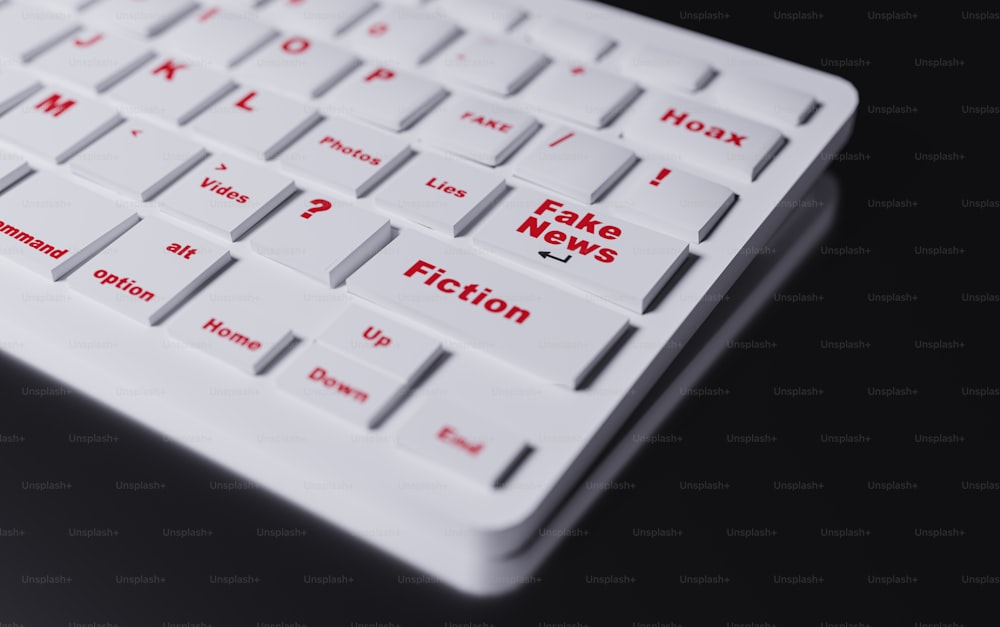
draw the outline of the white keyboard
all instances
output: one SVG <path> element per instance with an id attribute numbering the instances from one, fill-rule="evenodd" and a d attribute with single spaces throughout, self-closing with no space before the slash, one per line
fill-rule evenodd
<path id="1" fill-rule="evenodd" d="M 563 507 L 683 346 L 852 132 L 857 93 L 837 77 L 601 4 L 572 0 L 502 1 L 232 0 L 214 5 L 171 0 L 0 2 L 0 349 L 456 588 L 478 594 L 499 593 L 521 584 L 545 557 L 530 551 L 541 530 Z"/>

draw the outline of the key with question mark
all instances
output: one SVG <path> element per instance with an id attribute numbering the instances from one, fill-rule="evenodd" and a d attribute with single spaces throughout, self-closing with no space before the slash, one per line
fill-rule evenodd
<path id="1" fill-rule="evenodd" d="M 315 199 L 311 201 L 311 206 L 307 211 L 302 213 L 300 217 L 307 219 L 311 218 L 313 214 L 329 210 L 333 206 L 330 201 L 323 199 Z"/>

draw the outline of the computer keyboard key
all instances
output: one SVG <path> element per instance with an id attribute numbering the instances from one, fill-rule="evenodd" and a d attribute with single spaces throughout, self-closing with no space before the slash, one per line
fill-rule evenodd
<path id="1" fill-rule="evenodd" d="M 382 371 L 407 383 L 414 381 L 443 353 L 440 341 L 409 325 L 366 306 L 352 304 L 317 338 L 318 342 Z"/>
<path id="2" fill-rule="evenodd" d="M 635 153 L 621 145 L 565 127 L 556 127 L 546 135 L 544 140 L 522 156 L 514 170 L 516 176 L 584 203 L 593 203 L 615 184 L 619 179 L 637 160 Z"/>
<path id="3" fill-rule="evenodd" d="M 380 64 L 410 65 L 423 63 L 460 34 L 460 29 L 448 19 L 436 14 L 407 7 L 387 5 L 367 15 L 351 28 L 347 34 L 348 43 L 363 55 Z"/>
<path id="4" fill-rule="evenodd" d="M 452 237 L 458 235 L 502 194 L 506 187 L 502 177 L 482 167 L 429 153 L 423 153 L 412 159 L 375 193 L 376 206 Z"/>
<path id="5" fill-rule="evenodd" d="M 606 126 L 634 101 L 641 91 L 636 83 L 622 76 L 597 68 L 563 62 L 557 62 L 548 68 L 529 86 L 524 95 L 526 102 L 530 105 L 592 128 L 600 128 Z"/>
<path id="6" fill-rule="evenodd" d="M 421 138 L 427 143 L 469 159 L 491 166 L 498 165 L 508 159 L 541 126 L 534 117 L 514 108 L 498 105 L 486 100 L 460 95 L 453 95 L 421 125 Z"/>
<path id="7" fill-rule="evenodd" d="M 36 92 L 0 119 L 0 138 L 52 162 L 61 163 L 117 125 L 122 119 L 114 109 L 101 100 L 82 96 L 63 88 L 47 88 Z"/>
<path id="8" fill-rule="evenodd" d="M 650 92 L 645 94 L 633 108 L 625 114 L 622 136 L 626 141 L 633 142 L 649 151 L 655 156 L 668 156 L 677 161 L 710 173 L 715 172 L 741 182 L 752 182 L 785 144 L 785 137 L 774 128 L 713 107 L 678 96 Z"/>
<path id="9" fill-rule="evenodd" d="M 0 151 L 0 192 L 25 176 L 32 171 L 26 160 L 16 154 Z"/>
<path id="10" fill-rule="evenodd" d="M 275 275 L 257 272 L 246 262 L 237 261 L 228 267 L 173 315 L 166 325 L 168 334 L 248 374 L 255 375 L 263 371 L 295 338 L 289 322 L 290 310 L 301 296 Z"/>
<path id="11" fill-rule="evenodd" d="M 14 68 L 2 68 L 0 72 L 0 116 L 43 87 L 42 83 L 30 74 Z"/>
<path id="12" fill-rule="evenodd" d="M 460 42 L 439 58 L 438 65 L 442 72 L 454 79 L 477 88 L 502 96 L 513 94 L 519 90 L 549 63 L 547 56 L 536 50 L 508 40 L 481 36 L 470 36 Z"/>
<path id="13" fill-rule="evenodd" d="M 476 30 L 494 34 L 503 34 L 509 31 L 523 20 L 528 14 L 520 7 L 504 2 L 494 2 L 490 0 L 442 0 L 435 5 L 440 5 L 449 17 L 456 20 L 461 24 Z"/>
<path id="14" fill-rule="evenodd" d="M 38 7 L 36 3 L 18 2 L 0 3 L 0 59 L 5 67 L 9 64 L 5 61 L 27 62 L 79 29 L 79 25 L 69 17 Z"/>
<path id="15" fill-rule="evenodd" d="M 284 168 L 297 177 L 301 176 L 324 187 L 329 187 L 351 197 L 362 197 L 408 157 L 411 151 L 406 141 L 398 137 L 337 117 L 326 120 L 313 129 L 282 154 L 280 160 Z"/>
<path id="16" fill-rule="evenodd" d="M 668 281 L 687 258 L 688 245 L 681 241 L 620 219 L 605 212 L 558 201 L 532 190 L 518 189 L 505 197 L 476 230 L 472 240 L 477 246 L 612 302 L 638 313 L 644 313 Z"/>
<path id="17" fill-rule="evenodd" d="M 43 171 L 33 174 L 0 195 L 0 232 L 3 251 L 0 255 L 55 282 L 138 221 L 137 213 L 70 181 L 58 175 Z"/>
<path id="18" fill-rule="evenodd" d="M 482 488 L 493 489 L 516 469 L 516 465 L 523 461 L 531 449 L 524 439 L 503 426 L 479 417 L 476 413 L 450 404 L 440 399 L 433 399 L 428 401 L 400 427 L 397 437 L 398 446 L 461 480 L 471 482 Z"/>
<path id="19" fill-rule="evenodd" d="M 528 42 L 558 56 L 589 61 L 597 60 L 615 46 L 615 40 L 602 32 L 557 19 L 540 18 L 530 20 L 524 25 L 523 35 Z"/>
<path id="20" fill-rule="evenodd" d="M 654 45 L 638 45 L 623 52 L 617 67 L 626 75 L 646 86 L 663 89 L 693 92 L 703 88 L 716 74 L 714 68 L 706 61 L 697 59 Z"/>
<path id="21" fill-rule="evenodd" d="M 158 34 L 198 7 L 197 2 L 186 0 L 143 0 L 139 2 L 132 0 L 102 0 L 87 9 L 87 17 L 101 23 L 113 26 L 143 37 L 150 37 Z"/>
<path id="22" fill-rule="evenodd" d="M 397 313 L 423 323 L 487 356 L 501 360 L 546 382 L 577 388 L 628 327 L 628 319 L 597 304 L 472 253 L 468 250 L 443 243 L 429 236 L 407 231 L 399 234 L 390 244 L 346 280 L 348 291 Z"/>
<path id="23" fill-rule="evenodd" d="M 143 324 L 154 325 L 158 323 L 201 285 L 229 262 L 230 256 L 228 250 L 155 217 L 145 219 L 130 229 L 69 276 L 66 282 L 75 290 Z"/>
<path id="24" fill-rule="evenodd" d="M 267 220 L 251 239 L 251 246 L 257 253 L 298 271 L 330 287 L 337 287 L 350 274 L 390 241 L 391 229 L 389 221 L 373 212 L 361 209 L 344 201 L 318 195 L 307 190 L 288 203 Z"/>
<path id="25" fill-rule="evenodd" d="M 207 6 L 190 15 L 167 31 L 159 40 L 159 45 L 172 50 L 197 63 L 223 69 L 234 66 L 277 35 L 277 31 L 257 19 L 214 6 Z"/>
<path id="26" fill-rule="evenodd" d="M 278 377 L 276 383 L 279 388 L 295 397 L 320 408 L 333 416 L 362 428 L 372 428 L 378 425 L 394 407 L 406 389 L 404 381 L 351 358 L 344 354 L 313 343 L 308 346 L 289 363 Z"/>
<path id="27" fill-rule="evenodd" d="M 235 90 L 200 114 L 191 122 L 190 127 L 203 136 L 214 140 L 229 149 L 236 149 L 253 158 L 263 160 L 272 159 L 310 127 L 320 120 L 321 116 L 311 103 L 302 103 L 263 89 L 242 87 Z"/>
<path id="28" fill-rule="evenodd" d="M 137 114 L 151 116 L 178 125 L 186 123 L 234 88 L 237 84 L 225 74 L 172 56 L 160 56 L 112 88 L 108 94 L 122 103 L 123 113 L 130 116 Z"/>
<path id="29" fill-rule="evenodd" d="M 693 244 L 703 241 L 736 199 L 734 192 L 723 186 L 688 173 L 667 167 L 654 160 L 647 160 L 640 163 L 619 186 L 608 197 L 605 205 L 616 215 L 650 228 L 669 234 Z"/>
<path id="30" fill-rule="evenodd" d="M 355 72 L 321 99 L 319 105 L 324 111 L 336 115 L 349 115 L 369 122 L 392 131 L 401 131 L 411 126 L 447 96 L 446 90 L 436 82 L 404 71 L 383 66 L 368 65 Z"/>
<path id="31" fill-rule="evenodd" d="M 374 0 L 272 0 L 263 7 L 259 14 L 261 19 L 281 25 L 291 30 L 319 35 L 328 38 L 343 31 L 363 16 L 371 12 L 377 5 Z"/>
<path id="32" fill-rule="evenodd" d="M 86 28 L 58 44 L 38 58 L 33 67 L 90 92 L 102 92 L 135 70 L 154 56 L 153 51 L 145 46 L 128 38 L 101 30 Z"/>
<path id="33" fill-rule="evenodd" d="M 203 148 L 187 138 L 165 131 L 154 125 L 142 122 L 126 121 L 79 153 L 70 162 L 70 167 L 77 175 L 134 198 L 145 201 L 153 197 L 207 154 Z"/>
<path id="34" fill-rule="evenodd" d="M 706 97 L 712 97 L 719 103 L 738 103 L 741 112 L 745 112 L 748 116 L 760 119 L 770 123 L 793 127 L 803 123 L 809 118 L 819 105 L 812 95 L 797 89 L 780 85 L 768 80 L 757 77 L 744 76 L 733 72 L 728 72 L 717 76 L 705 93 Z"/>
<path id="35" fill-rule="evenodd" d="M 164 212 L 228 240 L 236 241 L 248 230 L 295 191 L 295 186 L 292 180 L 267 168 L 229 155 L 212 154 L 166 190 L 156 200 Z"/>
<path id="36" fill-rule="evenodd" d="M 259 85 L 297 98 L 308 99 L 319 96 L 357 67 L 360 62 L 353 54 L 328 44 L 321 39 L 296 35 L 277 38 L 266 45 L 259 51 L 236 68 L 237 75 L 249 85 Z"/>

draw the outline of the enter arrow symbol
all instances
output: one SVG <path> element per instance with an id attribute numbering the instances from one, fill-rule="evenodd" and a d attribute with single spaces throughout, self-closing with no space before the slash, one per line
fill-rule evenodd
<path id="1" fill-rule="evenodd" d="M 142 133 L 142 129 L 135 129 L 131 130 L 132 137 L 137 137 Z"/>
<path id="2" fill-rule="evenodd" d="M 224 163 L 220 163 L 219 166 L 218 166 L 214 169 L 218 171 L 223 171 L 228 169 L 226 165 Z"/>
<path id="3" fill-rule="evenodd" d="M 563 263 L 567 263 L 572 257 L 572 255 L 568 255 L 564 258 L 560 258 L 553 255 L 548 251 L 539 251 L 538 253 L 541 257 L 546 258 L 550 258 Z"/>

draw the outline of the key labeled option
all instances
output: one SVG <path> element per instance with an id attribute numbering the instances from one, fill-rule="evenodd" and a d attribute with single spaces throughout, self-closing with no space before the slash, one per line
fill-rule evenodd
<path id="1" fill-rule="evenodd" d="M 581 202 L 592 203 L 602 196 L 637 160 L 636 154 L 625 147 L 587 134 L 574 131 L 566 127 L 559 127 L 549 134 L 543 142 L 522 157 L 514 171 L 515 176 L 553 190 Z"/>
<path id="2" fill-rule="evenodd" d="M 625 139 L 646 148 L 656 155 L 669 155 L 682 163 L 710 172 L 717 172 L 733 179 L 748 182 L 754 180 L 784 145 L 785 139 L 777 129 L 680 97 L 664 94 L 647 93 L 625 119 L 622 135 Z"/>
<path id="3" fill-rule="evenodd" d="M 407 382 L 415 380 L 435 361 L 442 351 L 440 342 L 409 325 L 364 306 L 351 304 L 316 340 L 320 343 Z"/>
<path id="4" fill-rule="evenodd" d="M 524 439 L 498 424 L 479 418 L 475 412 L 464 410 L 439 399 L 433 399 L 426 402 L 400 429 L 397 441 L 399 446 L 429 462 L 483 488 L 496 488 L 516 470 L 517 466 L 525 460 L 531 449 Z"/>
<path id="5" fill-rule="evenodd" d="M 507 196 L 476 231 L 473 240 L 476 245 L 573 285 L 638 313 L 643 313 L 687 257 L 688 245 L 669 236 L 657 233 L 607 214 L 551 199 L 540 193 L 519 188 Z"/>
<path id="6" fill-rule="evenodd" d="M 408 163 L 382 187 L 375 194 L 376 205 L 382 208 L 450 236 L 457 236 L 499 197 L 506 188 L 503 178 L 478 166 L 426 153 L 417 156 Z"/>
<path id="7" fill-rule="evenodd" d="M 199 226 L 220 237 L 235 241 L 295 191 L 295 185 L 291 180 L 272 171 L 234 157 L 216 154 L 203 161 L 159 196 L 157 202 L 164 212 Z"/>
<path id="8" fill-rule="evenodd" d="M 390 244 L 346 280 L 348 291 L 397 313 L 419 321 L 487 356 L 498 359 L 539 377 L 544 381 L 578 388 L 627 327 L 627 318 L 592 302 L 478 256 L 468 250 L 452 246 L 409 230 L 398 235 Z"/>
<path id="9" fill-rule="evenodd" d="M 230 256 L 227 250 L 157 218 L 149 218 L 143 220 L 74 272 L 67 281 L 75 290 L 144 324 L 156 325 L 195 290 L 228 263 Z"/>
<path id="10" fill-rule="evenodd" d="M 279 159 L 283 167 L 297 177 L 302 176 L 322 186 L 331 187 L 352 197 L 360 197 L 364 195 L 408 157 L 411 151 L 408 144 L 398 137 L 360 125 L 342 118 L 330 118 L 318 125 L 288 149 Z"/>
<path id="11" fill-rule="evenodd" d="M 391 229 L 388 220 L 338 199 L 334 200 L 307 191 L 301 194 L 281 209 L 251 239 L 251 246 L 256 252 L 332 287 L 339 285 L 345 278 L 390 241 Z"/>
<path id="12" fill-rule="evenodd" d="M 309 346 L 293 360 L 277 379 L 278 387 L 295 397 L 356 425 L 363 428 L 372 428 L 378 425 L 395 406 L 406 389 L 402 380 L 357 361 L 344 354 L 314 344 Z"/>
<path id="13" fill-rule="evenodd" d="M 3 249 L 2 256 L 51 280 L 57 280 L 109 243 L 138 221 L 138 215 L 89 190 L 48 172 L 37 172 L 0 196 L 0 245 Z"/>
<path id="14" fill-rule="evenodd" d="M 491 166 L 499 165 L 512 155 L 539 127 L 539 123 L 530 115 L 480 99 L 462 96 L 453 96 L 424 123 L 421 138 L 428 143 L 472 160 Z"/>

